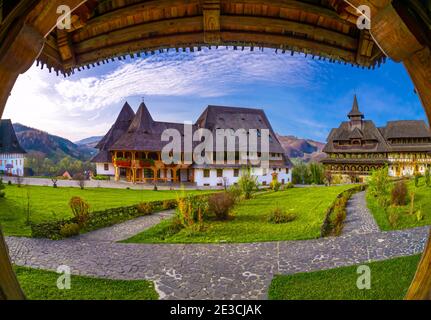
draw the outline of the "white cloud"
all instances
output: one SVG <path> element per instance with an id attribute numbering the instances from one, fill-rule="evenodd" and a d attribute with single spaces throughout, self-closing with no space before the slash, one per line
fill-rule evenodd
<path id="1" fill-rule="evenodd" d="M 90 135 L 104 133 L 111 124 L 106 120 L 99 119 L 101 114 L 109 112 L 109 108 L 121 103 L 126 99 L 133 96 L 159 96 L 205 98 L 221 97 L 241 92 L 241 87 L 261 84 L 274 85 L 287 84 L 291 87 L 312 85 L 313 78 L 318 64 L 303 57 L 291 57 L 287 55 L 277 54 L 269 50 L 264 53 L 250 50 L 240 51 L 221 49 L 189 53 L 169 52 L 127 62 L 112 64 L 112 68 L 102 75 L 97 68 L 91 70 L 95 73 L 87 77 L 77 75 L 64 79 L 40 70 L 34 66 L 18 79 L 7 104 L 4 117 L 10 117 L 15 122 L 19 122 L 72 139 L 79 139 Z"/>

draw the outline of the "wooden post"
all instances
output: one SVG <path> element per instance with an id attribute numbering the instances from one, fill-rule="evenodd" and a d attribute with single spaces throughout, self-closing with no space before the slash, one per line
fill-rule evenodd
<path id="1" fill-rule="evenodd" d="M 4 239 L 1 228 L 0 229 L 0 300 L 21 300 L 26 298 L 22 290 L 16 277 L 11 264 L 7 246 Z"/>

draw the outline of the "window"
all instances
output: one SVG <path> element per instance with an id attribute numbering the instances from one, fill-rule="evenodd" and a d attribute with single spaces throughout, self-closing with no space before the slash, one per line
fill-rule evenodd
<path id="1" fill-rule="evenodd" d="M 218 178 L 223 177 L 223 169 L 217 169 L 217 177 L 220 177 Z"/>
<path id="2" fill-rule="evenodd" d="M 110 164 L 106 163 L 104 165 L 104 171 L 108 171 L 109 169 L 109 165 Z"/>
<path id="3" fill-rule="evenodd" d="M 203 173 L 204 177 L 205 178 L 209 178 L 210 176 L 210 170 L 208 169 L 204 169 Z"/>
<path id="4" fill-rule="evenodd" d="M 286 174 L 289 174 L 289 168 L 286 168 Z"/>
<path id="5" fill-rule="evenodd" d="M 234 169 L 234 177 L 239 177 L 239 169 Z"/>

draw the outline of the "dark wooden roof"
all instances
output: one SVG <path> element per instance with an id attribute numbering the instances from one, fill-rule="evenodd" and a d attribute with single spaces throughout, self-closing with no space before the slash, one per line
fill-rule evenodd
<path id="1" fill-rule="evenodd" d="M 14 130 L 11 120 L 6 119 L 4 120 L 0 120 L 0 153 L 14 153 L 25 154 L 26 152 L 20 145 Z"/>
<path id="2" fill-rule="evenodd" d="M 342 152 L 364 153 L 373 152 L 427 152 L 431 151 L 431 132 L 424 120 L 411 120 L 389 121 L 385 127 L 377 128 L 372 120 L 361 120 L 360 128 L 356 124 L 359 115 L 363 115 L 359 110 L 356 96 L 354 102 L 354 107 L 348 115 L 350 119 L 355 118 L 356 122 L 352 121 L 342 122 L 339 127 L 331 130 L 324 148 L 323 152 L 327 153 Z M 429 142 L 419 142 L 415 143 L 410 141 L 406 144 L 398 143 L 392 143 L 394 139 L 420 139 L 425 138 L 430 139 Z M 359 145 L 354 145 L 353 140 L 360 140 L 367 143 Z"/>
<path id="3" fill-rule="evenodd" d="M 359 30 L 356 25 L 356 17 L 349 12 L 349 7 L 342 1 L 320 0 L 297 0 L 291 1 L 277 0 L 134 0 L 89 0 L 75 13 L 77 21 L 68 32 L 56 29 L 52 31 L 38 60 L 39 64 L 48 66 L 58 72 L 69 74 L 86 67 L 90 67 L 105 63 L 112 59 L 123 59 L 127 56 L 134 57 L 154 53 L 164 49 L 197 50 L 206 46 L 231 46 L 235 49 L 244 47 L 264 48 L 272 48 L 282 53 L 303 53 L 333 62 L 338 62 L 371 68 L 385 61 L 385 55 L 375 43 L 368 30 Z"/>
<path id="4" fill-rule="evenodd" d="M 122 108 L 115 122 L 108 132 L 96 146 L 97 149 L 99 149 L 99 153 L 90 161 L 101 163 L 111 162 L 111 156 L 109 151 L 111 147 L 128 129 L 131 123 L 134 118 L 135 114 L 130 105 L 126 102 Z"/>

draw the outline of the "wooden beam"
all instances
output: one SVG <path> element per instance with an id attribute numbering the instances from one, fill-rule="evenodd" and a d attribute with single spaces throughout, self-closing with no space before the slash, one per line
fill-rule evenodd
<path id="1" fill-rule="evenodd" d="M 4 240 L 3 233 L 0 227 L 0 300 L 20 300 L 25 299 L 25 296 L 14 273 L 9 255 L 7 246 Z"/>
<path id="2" fill-rule="evenodd" d="M 201 0 L 155 0 L 128 6 L 109 12 L 93 18 L 88 21 L 83 29 L 78 30 L 73 33 L 73 42 L 79 42 L 92 37 L 106 33 L 106 29 L 105 26 L 110 23 L 117 20 L 121 17 L 121 23 L 118 28 L 130 27 L 130 21 L 141 24 L 142 22 L 147 23 L 150 21 L 145 21 L 142 17 L 148 16 L 150 11 L 156 12 L 160 12 L 169 8 L 183 6 L 185 7 L 195 5 L 198 9 L 200 6 Z M 93 30 L 92 34 L 89 36 L 87 30 Z M 197 16 L 201 16 L 201 13 L 197 12 Z M 133 17 L 141 17 L 138 19 Z"/>
<path id="3" fill-rule="evenodd" d="M 140 41 L 132 41 L 114 45 L 78 55 L 77 56 L 77 62 L 78 66 L 81 66 L 112 57 L 127 55 L 131 53 L 156 50 L 164 48 L 181 48 L 204 45 L 204 35 L 202 31 L 198 33 L 194 33 L 169 36 L 164 36 L 147 39 Z"/>
<path id="4" fill-rule="evenodd" d="M 149 39 L 171 34 L 176 34 L 180 39 L 182 34 L 202 31 L 202 21 L 201 17 L 189 17 L 187 18 L 183 18 L 171 19 L 135 25 L 103 34 L 78 43 L 74 44 L 75 53 L 78 55 L 108 47 L 117 46 L 123 43 L 130 43 L 134 41 L 140 42 L 144 42 Z"/>
<path id="5" fill-rule="evenodd" d="M 301 11 L 321 16 L 327 19 L 331 19 L 339 23 L 351 25 L 344 20 L 340 18 L 338 14 L 335 11 L 322 6 L 304 2 L 295 0 L 221 0 L 222 6 L 226 5 L 230 5 L 234 6 L 237 4 L 248 4 L 266 6 L 277 7 L 281 8 Z M 221 13 L 224 14 L 224 12 Z"/>
<path id="6" fill-rule="evenodd" d="M 222 30 L 230 30 L 247 31 L 247 29 L 258 29 L 265 33 L 266 30 L 279 29 L 284 32 L 292 32 L 304 34 L 313 39 L 323 42 L 333 43 L 349 50 L 356 50 L 358 47 L 358 42 L 355 38 L 340 32 L 330 30 L 321 27 L 308 24 L 281 19 L 260 17 L 238 16 L 221 16 Z"/>
<path id="7" fill-rule="evenodd" d="M 205 43 L 220 43 L 220 31 L 221 27 L 220 18 L 221 13 L 220 12 L 220 0 L 203 0 L 203 19 L 204 39 Z"/>

